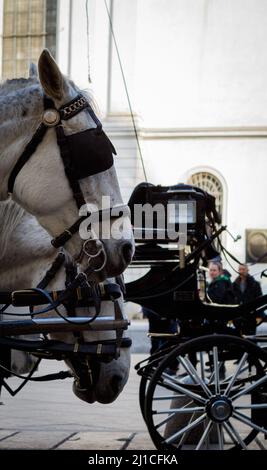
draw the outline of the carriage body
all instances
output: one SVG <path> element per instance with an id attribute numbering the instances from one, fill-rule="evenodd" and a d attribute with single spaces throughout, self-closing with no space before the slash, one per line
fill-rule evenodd
<path id="1" fill-rule="evenodd" d="M 267 307 L 267 295 L 263 296 L 246 305 L 220 305 L 209 303 L 205 297 L 200 299 L 199 270 L 207 265 L 207 261 L 219 255 L 214 242 L 223 230 L 216 225 L 219 221 L 215 206 L 215 199 L 203 191 L 186 185 L 163 187 L 143 183 L 134 190 L 129 202 L 132 211 L 134 204 L 162 204 L 167 213 L 168 204 L 187 204 L 188 209 L 187 232 L 187 246 L 180 248 L 178 240 L 170 240 L 166 234 L 165 239 L 158 238 L 155 216 L 150 227 L 137 227 L 136 238 L 137 245 L 133 266 L 147 268 L 146 274 L 136 280 L 126 284 L 126 299 L 136 303 L 151 310 L 161 317 L 176 320 L 178 325 L 177 333 L 167 335 L 162 333 L 163 344 L 158 351 L 136 366 L 141 377 L 139 398 L 142 413 L 153 441 L 158 449 L 171 450 L 190 448 L 212 448 L 213 444 L 219 448 L 246 448 L 254 438 L 260 442 L 256 436 L 261 431 L 266 437 L 267 423 L 267 389 L 266 374 L 267 350 L 262 346 L 264 339 L 253 335 L 245 336 L 241 328 L 234 326 L 236 318 L 242 318 L 242 328 L 254 317 L 258 316 Z M 233 425 L 232 420 L 239 420 L 247 429 L 245 439 L 241 438 Z M 248 404 L 249 416 L 239 416 L 245 399 Z M 179 226 L 179 210 L 175 211 L 175 229 Z M 225 444 L 227 438 L 233 440 L 230 446 Z M 152 235 L 149 240 L 145 239 L 147 232 Z M 242 404 L 235 397 L 239 392 Z M 174 364 L 179 367 L 173 373 Z M 154 336 L 161 337 L 159 331 Z M 237 410 L 234 405 L 237 400 Z"/>

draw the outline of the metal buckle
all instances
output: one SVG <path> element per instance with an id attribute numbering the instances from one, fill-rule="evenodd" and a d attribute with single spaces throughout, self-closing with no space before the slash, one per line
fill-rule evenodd
<path id="1" fill-rule="evenodd" d="M 98 284 L 100 291 L 101 295 L 103 295 L 104 297 L 105 293 L 105 284 L 102 282 Z"/>
<path id="2" fill-rule="evenodd" d="M 103 244 L 100 240 L 96 239 L 90 239 L 85 241 L 83 245 L 82 252 L 87 256 L 88 260 L 88 267 L 89 267 L 91 260 L 96 258 L 100 255 L 103 254 L 103 258 L 104 258 L 103 262 L 100 267 L 91 269 L 95 272 L 98 272 L 102 270 L 105 266 L 107 261 L 107 255 Z M 95 254 L 89 253 L 87 245 L 92 242 L 96 242 L 96 246 L 98 250 Z"/>
<path id="3" fill-rule="evenodd" d="M 16 306 L 16 296 L 22 295 L 26 293 L 30 293 L 33 292 L 29 289 L 25 289 L 23 290 L 18 290 L 12 291 L 11 296 L 12 305 L 15 306 Z"/>

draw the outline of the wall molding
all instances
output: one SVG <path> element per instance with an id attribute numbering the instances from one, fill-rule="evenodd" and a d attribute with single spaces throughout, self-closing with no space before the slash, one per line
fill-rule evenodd
<path id="1" fill-rule="evenodd" d="M 168 139 L 191 138 L 219 138 L 223 137 L 230 138 L 236 138 L 267 137 L 267 126 L 234 126 L 232 127 L 223 127 L 189 128 L 141 128 L 139 131 L 140 136 L 144 139 Z"/>
<path id="2" fill-rule="evenodd" d="M 188 138 L 192 139 L 207 138 L 267 138 L 267 126 L 240 126 L 218 127 L 199 127 L 185 128 L 178 127 L 173 128 L 169 127 L 153 128 L 144 127 L 139 115 L 134 116 L 137 131 L 140 138 L 144 140 L 147 139 L 151 140 L 160 139 L 173 139 Z M 106 115 L 104 122 L 105 127 L 109 133 L 117 137 L 135 137 L 131 116 L 128 114 L 113 114 Z"/>

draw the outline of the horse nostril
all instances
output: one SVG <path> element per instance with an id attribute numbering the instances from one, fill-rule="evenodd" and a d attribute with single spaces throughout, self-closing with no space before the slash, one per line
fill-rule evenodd
<path id="1" fill-rule="evenodd" d="M 118 375 L 114 375 L 111 379 L 111 387 L 114 392 L 117 393 L 119 392 L 121 387 L 122 377 Z"/>
<path id="2" fill-rule="evenodd" d="M 121 252 L 122 250 L 122 255 L 126 264 L 129 264 L 131 261 L 133 252 L 132 245 L 131 243 L 127 242 L 125 242 L 122 247 Z"/>

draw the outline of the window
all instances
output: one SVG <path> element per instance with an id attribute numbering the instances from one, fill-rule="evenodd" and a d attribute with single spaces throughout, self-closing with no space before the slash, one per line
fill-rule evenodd
<path id="1" fill-rule="evenodd" d="M 30 63 L 37 62 L 40 53 L 44 47 L 48 48 L 54 57 L 56 50 L 56 30 L 57 0 L 4 0 L 3 23 L 3 49 L 2 78 L 27 77 Z"/>
<path id="2" fill-rule="evenodd" d="M 198 172 L 191 175 L 188 181 L 189 184 L 196 186 L 206 191 L 212 195 L 216 198 L 216 208 L 221 217 L 223 213 L 223 188 L 221 183 L 217 177 L 210 173 L 206 172 Z"/>

